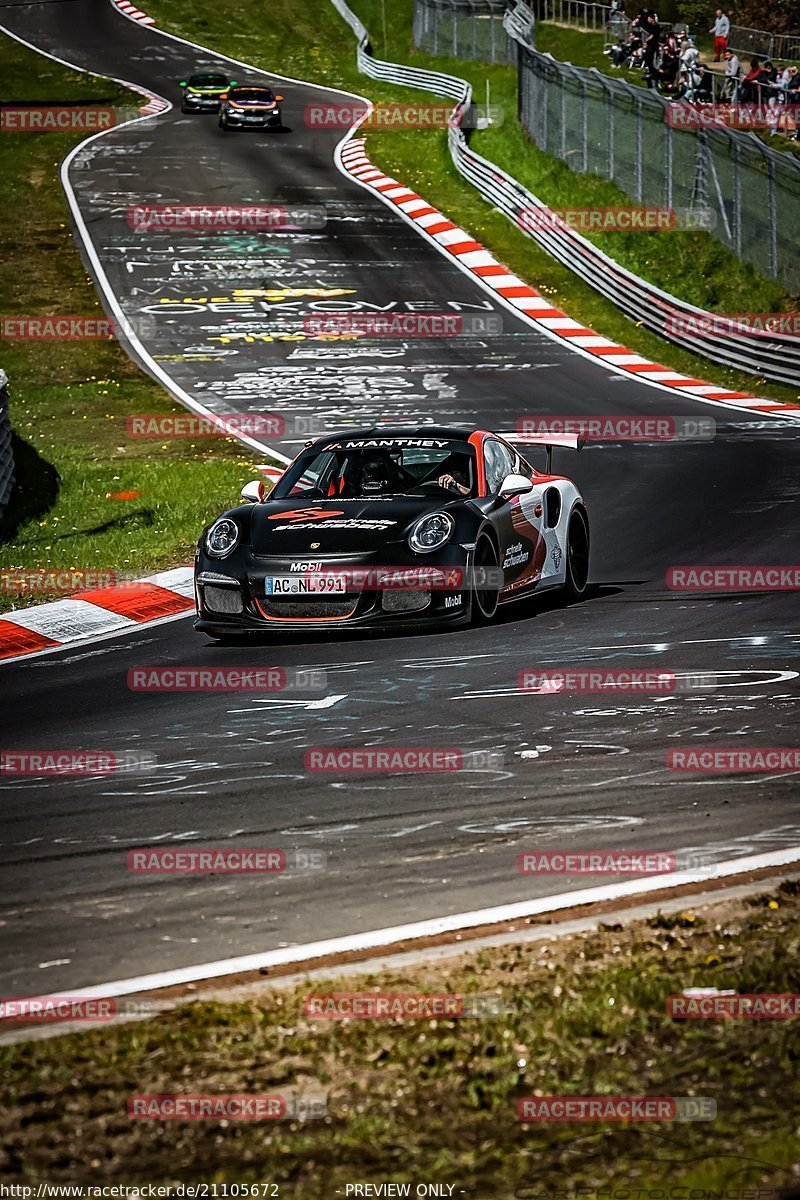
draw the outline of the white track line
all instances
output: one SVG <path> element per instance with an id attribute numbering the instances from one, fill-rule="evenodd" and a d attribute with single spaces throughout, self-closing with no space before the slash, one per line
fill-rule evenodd
<path id="1" fill-rule="evenodd" d="M 60 175 L 70 209 L 83 245 L 90 261 L 98 284 L 110 310 L 124 329 L 128 322 L 102 265 L 85 223 L 69 178 L 69 169 L 76 155 L 92 142 L 113 132 L 120 127 L 113 127 L 91 135 L 76 145 L 62 163 Z M 173 397 L 185 407 L 203 416 L 214 417 L 213 413 L 182 389 L 152 357 L 140 340 L 134 330 L 130 328 L 125 337 L 152 374 Z M 148 31 L 200 51 L 215 58 L 275 79 L 361 100 L 362 98 L 346 91 L 278 74 L 216 52 L 175 35 L 134 21 Z M 0 30 L 21 45 L 70 69 L 81 73 L 109 79 L 140 94 L 144 94 L 164 104 L 163 113 L 170 111 L 175 107 L 167 98 L 128 80 L 89 70 L 41 48 L 23 38 L 0 23 Z M 243 434 L 234 434 L 237 440 L 260 453 L 265 453 L 285 464 L 292 460 L 270 445 Z M 114 10 L 121 18 L 130 19 L 112 0 L 108 0 Z M 152 119 L 152 114 L 146 114 L 126 124 L 133 125 L 140 121 Z"/>
<path id="2" fill-rule="evenodd" d="M 719 863 L 708 869 L 648 877 L 478 910 L 243 956 L 53 993 L 34 998 L 44 1000 L 72 995 L 87 998 L 106 998 L 151 991 L 203 980 L 262 970 L 349 952 L 384 948 L 401 942 L 510 921 L 593 903 L 680 887 L 687 884 L 708 882 L 765 868 L 786 866 L 800 861 L 800 846 Z"/>

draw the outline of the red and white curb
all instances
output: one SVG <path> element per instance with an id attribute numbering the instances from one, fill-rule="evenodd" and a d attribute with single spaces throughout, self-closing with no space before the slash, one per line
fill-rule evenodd
<path id="1" fill-rule="evenodd" d="M 64 599 L 2 614 L 0 618 L 0 661 L 50 650 L 89 638 L 94 640 L 108 634 L 124 632 L 150 622 L 180 615 L 194 609 L 193 572 L 192 567 L 181 567 L 126 584 L 76 592 Z"/>
<path id="2" fill-rule="evenodd" d="M 258 465 L 254 468 L 262 473 L 270 483 L 274 486 L 284 473 L 285 468 L 274 467 L 267 465 Z"/>
<path id="3" fill-rule="evenodd" d="M 139 111 L 142 116 L 159 114 L 172 108 L 169 101 L 157 95 L 138 85 L 132 84 L 126 84 L 129 89 L 146 98 L 147 103 L 141 107 Z"/>
<path id="4" fill-rule="evenodd" d="M 78 591 L 63 599 L 10 612 L 0 615 L 0 662 L 55 649 L 68 644 L 122 632 L 145 624 L 186 614 L 194 609 L 193 568 L 181 567 L 112 587 Z M 273 486 L 284 472 L 284 468 L 258 465 L 254 469 L 261 473 Z"/>
<path id="5" fill-rule="evenodd" d="M 757 397 L 690 377 L 653 362 L 586 327 L 557 308 L 545 297 L 512 273 L 466 231 L 455 224 L 417 193 L 374 166 L 366 154 L 364 138 L 355 138 L 342 145 L 339 154 L 344 171 L 395 208 L 422 233 L 449 254 L 483 286 L 516 311 L 516 315 L 552 338 L 560 339 L 582 353 L 591 355 L 613 370 L 709 403 L 716 402 L 728 407 L 778 415 L 800 416 L 800 406 Z"/>
<path id="6" fill-rule="evenodd" d="M 149 16 L 128 0 L 112 0 L 114 7 L 127 17 L 144 25 L 155 25 L 155 19 Z"/>

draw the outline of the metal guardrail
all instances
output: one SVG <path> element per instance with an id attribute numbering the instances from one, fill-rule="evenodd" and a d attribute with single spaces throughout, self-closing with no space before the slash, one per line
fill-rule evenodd
<path id="1" fill-rule="evenodd" d="M 0 516 L 8 506 L 15 479 L 11 426 L 9 412 L 8 382 L 5 372 L 0 368 Z"/>
<path id="2" fill-rule="evenodd" d="M 490 203 L 499 209 L 525 234 L 638 323 L 683 348 L 724 365 L 797 386 L 800 379 L 800 337 L 763 335 L 756 337 L 749 333 L 713 332 L 720 316 L 686 303 L 625 269 L 577 232 L 560 222 L 541 200 L 503 170 L 471 149 L 463 131 L 455 121 L 448 130 L 449 150 L 456 169 Z M 372 78 L 423 89 L 458 100 L 454 112 L 471 103 L 472 93 L 468 81 L 453 76 L 373 59 L 369 50 L 366 29 L 359 37 L 358 68 Z M 525 50 L 532 50 L 532 16 L 529 6 L 520 0 L 506 16 L 506 28 Z M 330 0 L 344 17 L 344 0 Z M 689 332 L 680 331 L 680 322 L 689 324 Z M 702 330 L 702 344 L 698 340 L 698 330 Z"/>
<path id="3" fill-rule="evenodd" d="M 732 25 L 728 36 L 728 47 L 741 54 L 757 56 L 763 59 L 790 61 L 800 61 L 800 36 L 785 34 L 774 34 L 767 31 Z"/>

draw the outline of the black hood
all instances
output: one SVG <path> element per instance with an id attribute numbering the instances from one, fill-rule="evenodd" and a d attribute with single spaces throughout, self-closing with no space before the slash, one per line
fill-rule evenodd
<path id="1" fill-rule="evenodd" d="M 251 541 L 254 554 L 283 556 L 296 553 L 305 555 L 312 551 L 312 542 L 314 553 L 333 555 L 373 553 L 379 555 L 382 547 L 404 542 L 411 525 L 423 515 L 450 510 L 458 501 L 435 499 L 428 496 L 403 496 L 384 499 L 323 500 L 311 502 L 301 499 L 264 502 L 254 506 L 251 519 Z"/>

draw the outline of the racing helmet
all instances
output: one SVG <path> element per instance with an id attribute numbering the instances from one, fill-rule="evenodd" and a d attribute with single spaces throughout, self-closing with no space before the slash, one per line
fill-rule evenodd
<path id="1" fill-rule="evenodd" d="M 389 464 L 384 457 L 376 456 L 368 459 L 363 463 L 361 470 L 361 489 L 366 493 L 382 492 L 388 489 L 390 482 L 390 475 Z"/>

